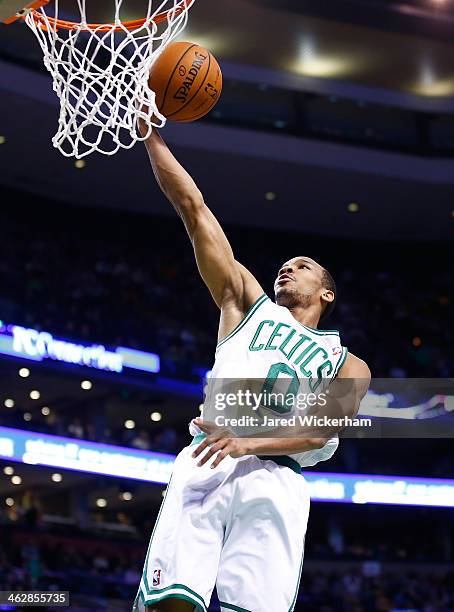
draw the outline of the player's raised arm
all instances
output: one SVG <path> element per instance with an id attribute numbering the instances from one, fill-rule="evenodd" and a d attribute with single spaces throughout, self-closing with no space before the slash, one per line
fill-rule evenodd
<path id="1" fill-rule="evenodd" d="M 205 203 L 202 195 L 192 178 L 175 158 L 156 130 L 152 134 L 145 142 L 155 177 L 161 189 L 182 219 L 193 245 L 199 270 L 216 303 L 223 311 L 223 315 L 230 319 L 226 323 L 227 328 L 234 327 L 263 292 L 259 284 L 251 273 L 235 260 L 232 249 L 219 223 Z"/>

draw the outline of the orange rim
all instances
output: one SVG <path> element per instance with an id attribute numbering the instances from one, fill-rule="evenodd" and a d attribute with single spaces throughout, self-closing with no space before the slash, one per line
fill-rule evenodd
<path id="1" fill-rule="evenodd" d="M 54 29 L 79 30 L 95 30 L 100 32 L 115 31 L 121 31 L 125 28 L 128 30 L 133 30 L 141 27 L 147 22 L 146 18 L 123 22 L 121 26 L 113 24 L 90 23 L 82 26 L 83 24 L 49 17 L 45 18 L 39 11 L 33 10 L 30 14 L 36 23 L 41 29 L 48 30 L 48 22 Z M 196 0 L 181 0 L 180 4 L 175 9 L 171 9 L 155 16 L 152 20 L 155 23 L 160 23 L 167 20 L 169 14 L 173 13 L 177 16 L 189 9 Z"/>

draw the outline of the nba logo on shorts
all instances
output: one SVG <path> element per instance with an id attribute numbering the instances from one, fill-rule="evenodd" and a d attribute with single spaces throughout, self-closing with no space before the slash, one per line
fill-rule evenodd
<path id="1" fill-rule="evenodd" d="M 153 586 L 159 586 L 161 582 L 161 569 L 155 569 L 153 572 L 152 582 Z"/>

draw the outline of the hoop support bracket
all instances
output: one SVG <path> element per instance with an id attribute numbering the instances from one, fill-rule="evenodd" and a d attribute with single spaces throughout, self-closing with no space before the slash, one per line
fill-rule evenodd
<path id="1" fill-rule="evenodd" d="M 10 17 L 1 19 L 0 21 L 8 25 L 16 21 L 25 17 L 28 13 L 41 7 L 49 3 L 49 0 L 35 0 L 30 2 L 15 14 Z"/>

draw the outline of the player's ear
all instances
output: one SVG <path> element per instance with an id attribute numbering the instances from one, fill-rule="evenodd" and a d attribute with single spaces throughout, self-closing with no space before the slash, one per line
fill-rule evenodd
<path id="1" fill-rule="evenodd" d="M 321 299 L 328 304 L 333 302 L 335 298 L 335 295 L 333 291 L 328 289 L 322 289 Z"/>

